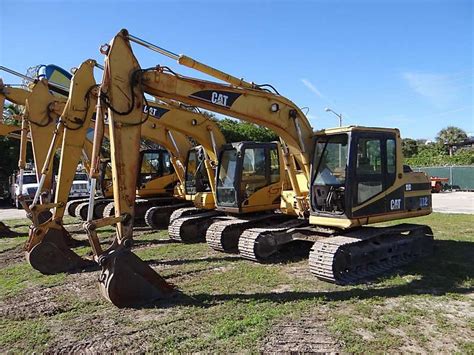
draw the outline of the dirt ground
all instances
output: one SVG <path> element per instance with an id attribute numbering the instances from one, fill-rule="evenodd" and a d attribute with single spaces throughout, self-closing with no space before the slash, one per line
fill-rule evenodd
<path id="1" fill-rule="evenodd" d="M 178 286 L 181 291 L 171 298 L 140 309 L 117 309 L 100 296 L 97 286 L 98 268 L 79 273 L 44 276 L 35 271 L 25 262 L 22 247 L 26 237 L 0 239 L 0 351 L 39 352 L 115 352 L 119 351 L 202 352 L 411 352 L 473 352 L 474 322 L 474 231 L 473 216 L 435 214 L 412 221 L 431 225 L 436 234 L 436 251 L 434 255 L 397 270 L 368 284 L 342 287 L 316 280 L 309 272 L 306 258 L 287 255 L 271 264 L 258 264 L 240 259 L 237 255 L 220 253 L 210 250 L 206 244 L 179 244 L 170 242 L 165 231 L 158 232 L 139 227 L 135 233 L 136 243 L 134 251 L 168 281 Z M 22 220 L 7 222 L 17 231 L 26 232 L 28 223 Z M 79 255 L 90 255 L 89 247 L 85 246 L 74 249 Z M 108 242 L 112 232 L 111 228 L 102 233 L 103 243 Z M 67 228 L 78 231 L 74 238 L 85 240 L 76 224 Z"/>

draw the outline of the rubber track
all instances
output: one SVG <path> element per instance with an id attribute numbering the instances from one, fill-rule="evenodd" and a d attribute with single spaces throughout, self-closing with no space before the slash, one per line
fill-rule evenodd
<path id="1" fill-rule="evenodd" d="M 256 224 L 263 223 L 267 223 L 273 220 L 277 224 L 279 219 L 287 217 L 282 214 L 278 214 L 262 214 L 251 217 L 250 218 L 242 219 L 234 217 L 228 217 L 214 223 L 208 228 L 206 235 L 206 240 L 208 245 L 215 250 L 226 252 L 234 252 L 238 251 L 238 243 L 241 236 L 245 229 L 250 228 Z M 234 247 L 225 246 L 225 241 L 229 238 L 236 238 L 237 240 Z M 235 231 L 234 228 L 239 228 L 239 231 Z M 231 235 L 234 233 L 238 233 L 238 235 Z M 269 229 L 264 227 L 262 229 Z"/>
<path id="2" fill-rule="evenodd" d="M 201 213 L 205 210 L 194 207 L 184 207 L 186 208 L 181 208 L 173 212 L 170 217 L 170 224 L 176 219 L 183 217 L 181 216 L 186 216 Z"/>
<path id="3" fill-rule="evenodd" d="M 242 234 L 239 239 L 239 243 L 238 248 L 240 256 L 246 259 L 258 262 L 263 260 L 263 258 L 258 256 L 255 251 L 255 247 L 260 237 L 264 238 L 265 234 L 269 234 L 273 232 L 280 232 L 280 233 L 299 226 L 302 222 L 301 220 L 295 219 L 294 220 L 286 221 L 273 228 L 253 228 L 245 230 Z"/>
<path id="4" fill-rule="evenodd" d="M 103 218 L 110 217 L 112 214 L 113 209 L 114 211 L 115 205 L 113 201 L 112 201 L 107 204 L 103 210 Z"/>
<path id="5" fill-rule="evenodd" d="M 66 206 L 66 210 L 69 215 L 73 217 L 76 217 L 75 212 L 77 205 L 73 208 L 70 206 L 74 204 L 79 204 L 84 202 L 88 202 L 88 199 L 77 199 L 75 200 L 71 200 L 67 202 Z"/>
<path id="6" fill-rule="evenodd" d="M 77 218 L 79 218 L 84 221 L 86 221 L 85 220 L 81 214 L 81 210 L 89 205 L 89 204 L 88 200 L 87 202 L 83 202 L 78 205 L 75 210 L 75 214 Z M 87 215 L 87 212 L 86 213 Z"/>
<path id="7" fill-rule="evenodd" d="M 227 252 L 232 251 L 231 249 L 227 249 L 223 246 L 222 242 L 224 233 L 226 229 L 229 229 L 238 225 L 246 224 L 248 221 L 246 220 L 238 219 L 234 217 L 228 217 L 228 219 L 218 221 L 212 224 L 208 229 L 206 233 L 206 241 L 209 246 L 213 249 L 218 251 Z"/>
<path id="8" fill-rule="evenodd" d="M 219 212 L 212 210 L 201 210 L 203 213 L 196 214 L 188 216 L 184 216 L 173 220 L 169 223 L 168 230 L 169 238 L 176 241 L 183 242 L 190 242 L 194 241 L 190 236 L 184 235 L 183 230 L 188 223 L 201 224 L 202 220 L 211 218 L 219 215 Z"/>
<path id="9" fill-rule="evenodd" d="M 164 213 L 169 213 L 170 215 L 168 222 L 169 225 L 171 219 L 171 215 L 177 210 L 187 208 L 188 204 L 189 205 L 188 201 L 183 203 L 174 204 L 170 205 L 152 207 L 147 210 L 144 217 L 145 222 L 150 228 L 154 229 L 158 229 L 162 228 L 162 224 L 159 225 L 155 223 L 155 216 L 154 218 L 155 213 L 163 214 Z"/>
<path id="10" fill-rule="evenodd" d="M 432 250 L 432 243 L 433 239 L 431 229 L 427 226 L 404 224 L 389 228 L 372 228 L 366 234 L 362 228 L 362 233 L 350 233 L 353 235 L 341 235 L 321 239 L 315 242 L 310 252 L 309 261 L 310 271 L 322 280 L 343 285 L 352 284 L 384 274 L 397 267 L 408 263 L 418 258 L 429 254 Z M 386 253 L 374 260 L 370 260 L 369 256 L 378 250 Z M 349 264 L 342 268 L 336 265 L 338 253 L 343 253 L 339 260 Z M 350 265 L 351 260 L 367 260 L 367 264 Z"/>
<path id="11" fill-rule="evenodd" d="M 115 214 L 111 212 L 113 212 L 115 207 L 115 203 L 112 199 L 104 208 L 102 217 L 105 218 L 113 216 Z M 149 200 L 142 199 L 138 199 L 135 201 L 135 205 L 139 204 L 139 203 L 143 202 L 147 203 L 148 201 Z"/>

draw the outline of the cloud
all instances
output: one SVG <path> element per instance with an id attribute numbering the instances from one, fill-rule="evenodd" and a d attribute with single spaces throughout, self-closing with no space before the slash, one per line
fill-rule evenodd
<path id="1" fill-rule="evenodd" d="M 445 107 L 452 103 L 456 98 L 459 92 L 459 86 L 456 82 L 459 80 L 454 75 L 450 75 L 430 73 L 412 72 L 405 72 L 401 75 L 415 93 L 423 97 L 437 107 Z"/>
<path id="2" fill-rule="evenodd" d="M 304 85 L 318 97 L 320 98 L 324 98 L 324 97 L 318 89 L 307 79 L 303 78 L 301 81 Z"/>

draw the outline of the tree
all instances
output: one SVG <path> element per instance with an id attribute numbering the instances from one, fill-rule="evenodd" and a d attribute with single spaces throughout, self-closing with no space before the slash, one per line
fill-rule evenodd
<path id="1" fill-rule="evenodd" d="M 21 114 L 21 108 L 19 105 L 13 104 L 12 103 L 3 107 L 3 122 L 4 124 L 20 126 L 20 122 L 17 118 L 17 116 Z"/>
<path id="2" fill-rule="evenodd" d="M 402 140 L 402 149 L 404 157 L 409 158 L 417 154 L 418 152 L 418 144 L 416 140 L 410 138 L 406 138 Z"/>
<path id="3" fill-rule="evenodd" d="M 251 123 L 235 121 L 228 118 L 224 118 L 224 119 L 216 121 L 225 137 L 227 142 L 252 141 L 266 142 L 275 141 L 279 139 L 275 133 L 268 129 Z"/>
<path id="4" fill-rule="evenodd" d="M 443 145 L 448 147 L 449 155 L 452 156 L 453 152 L 454 145 L 462 141 L 467 138 L 466 132 L 460 128 L 452 126 L 449 126 L 439 131 L 436 140 L 439 145 Z"/>

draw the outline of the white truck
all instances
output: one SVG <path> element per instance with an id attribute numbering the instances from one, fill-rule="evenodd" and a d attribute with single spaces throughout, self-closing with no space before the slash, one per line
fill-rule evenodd
<path id="1" fill-rule="evenodd" d="M 90 190 L 90 186 L 89 179 L 87 174 L 83 172 L 76 172 L 71 188 L 69 196 L 70 199 L 89 197 Z"/>
<path id="2" fill-rule="evenodd" d="M 27 203 L 31 203 L 33 200 L 39 185 L 37 179 L 35 171 L 24 171 L 23 176 L 22 182 L 20 185 L 20 173 L 13 174 L 10 179 L 10 198 L 13 205 L 17 208 L 22 208 L 18 198 L 21 194 Z"/>

